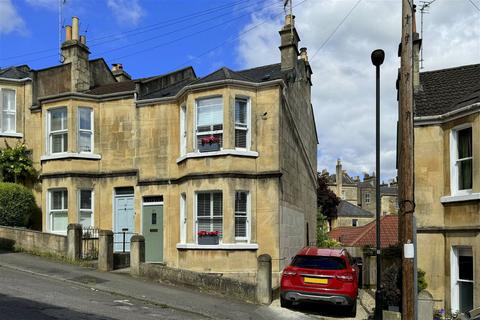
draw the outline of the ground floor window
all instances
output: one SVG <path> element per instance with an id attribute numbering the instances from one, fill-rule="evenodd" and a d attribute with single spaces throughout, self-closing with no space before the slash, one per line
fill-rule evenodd
<path id="1" fill-rule="evenodd" d="M 66 189 L 57 189 L 49 191 L 49 207 L 50 229 L 51 232 L 66 233 L 68 224 L 68 193 Z"/>
<path id="2" fill-rule="evenodd" d="M 235 239 L 238 241 L 248 241 L 248 235 L 249 237 L 248 230 L 248 198 L 249 194 L 245 191 L 237 191 L 235 194 Z"/>
<path id="3" fill-rule="evenodd" d="M 469 311 L 473 309 L 474 280 L 473 275 L 474 274 L 473 267 L 474 267 L 473 260 L 472 247 L 452 247 L 451 272 L 452 287 L 451 298 L 451 302 L 452 310 L 462 312 Z"/>
<path id="4" fill-rule="evenodd" d="M 223 195 L 221 191 L 215 191 L 213 192 L 198 192 L 196 195 L 196 213 L 197 232 L 207 231 L 208 232 L 217 231 L 220 238 L 222 238 L 223 232 Z"/>
<path id="5" fill-rule="evenodd" d="M 93 226 L 93 194 L 92 190 L 80 190 L 79 193 L 79 223 L 83 225 L 83 227 L 89 227 Z"/>

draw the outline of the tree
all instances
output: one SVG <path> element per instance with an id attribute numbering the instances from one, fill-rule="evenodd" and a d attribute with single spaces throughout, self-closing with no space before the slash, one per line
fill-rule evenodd
<path id="1" fill-rule="evenodd" d="M 317 216 L 317 244 L 316 242 L 317 247 L 324 248 L 332 248 L 341 246 L 341 243 L 340 243 L 334 239 L 331 239 L 328 235 L 328 228 L 327 219 L 318 209 Z"/>
<path id="2" fill-rule="evenodd" d="M 328 180 L 328 174 L 324 174 L 318 173 L 317 176 L 317 180 L 318 184 L 317 189 L 317 206 L 319 209 L 321 214 L 329 220 L 337 216 L 337 207 L 340 202 L 340 200 L 333 191 L 329 189 L 327 184 Z"/>
<path id="3" fill-rule="evenodd" d="M 31 157 L 31 152 L 23 142 L 18 142 L 13 148 L 5 141 L 6 147 L 0 151 L 0 173 L 3 182 L 12 182 L 16 183 L 20 182 L 24 184 L 29 180 L 32 181 L 36 181 L 37 173 L 33 166 L 33 163 Z"/>

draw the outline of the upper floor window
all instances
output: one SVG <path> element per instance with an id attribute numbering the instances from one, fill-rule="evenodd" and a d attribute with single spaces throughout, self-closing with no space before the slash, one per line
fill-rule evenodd
<path id="1" fill-rule="evenodd" d="M 186 153 L 187 137 L 186 122 L 187 124 L 186 117 L 186 106 L 182 105 L 180 109 L 180 155 L 185 155 Z"/>
<path id="2" fill-rule="evenodd" d="M 92 190 L 80 190 L 79 193 L 79 223 L 83 225 L 84 227 L 88 227 L 93 226 L 93 194 Z"/>
<path id="3" fill-rule="evenodd" d="M 49 223 L 51 232 L 58 232 L 63 233 L 67 231 L 68 221 L 68 194 L 66 189 L 58 189 L 54 190 L 49 190 Z"/>
<path id="4" fill-rule="evenodd" d="M 365 204 L 369 204 L 371 200 L 370 197 L 370 193 L 366 193 L 365 192 L 364 197 Z"/>
<path id="5" fill-rule="evenodd" d="M 204 145 L 211 145 L 216 143 L 219 149 L 223 144 L 223 97 L 215 97 L 211 98 L 197 100 L 196 121 L 196 133 L 197 149 L 201 151 L 211 151 L 207 149 L 202 150 Z"/>
<path id="6" fill-rule="evenodd" d="M 472 190 L 473 178 L 472 170 L 473 172 L 472 133 L 472 127 L 467 127 L 459 129 L 452 130 L 452 142 L 451 146 L 452 168 L 452 192 L 454 193 Z"/>
<path id="7" fill-rule="evenodd" d="M 0 101 L 1 105 L 1 132 L 10 133 L 16 133 L 16 94 L 15 90 L 7 89 L 1 89 L 0 92 L 1 97 Z"/>
<path id="8" fill-rule="evenodd" d="M 249 235 L 248 228 L 248 212 L 249 208 L 248 203 L 248 192 L 244 191 L 237 191 L 235 194 L 235 240 L 248 240 Z"/>
<path id="9" fill-rule="evenodd" d="M 243 98 L 236 98 L 235 101 L 235 147 L 240 148 L 249 149 L 249 137 L 250 133 L 249 126 L 249 107 L 248 100 Z"/>
<path id="10" fill-rule="evenodd" d="M 67 108 L 56 108 L 48 111 L 48 149 L 50 154 L 57 153 L 63 153 L 68 151 L 68 137 L 67 114 Z"/>
<path id="11" fill-rule="evenodd" d="M 93 153 L 93 111 L 91 108 L 79 107 L 78 110 L 78 152 L 82 152 Z"/>
<path id="12" fill-rule="evenodd" d="M 200 192 L 196 194 L 197 201 L 196 205 L 197 225 L 197 232 L 204 231 L 210 232 L 211 231 L 218 231 L 220 239 L 222 237 L 223 225 L 223 195 L 221 191 L 217 191 L 213 192 Z"/>

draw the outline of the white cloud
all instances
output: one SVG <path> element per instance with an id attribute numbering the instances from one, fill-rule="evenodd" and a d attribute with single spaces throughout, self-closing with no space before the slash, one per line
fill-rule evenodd
<path id="1" fill-rule="evenodd" d="M 381 48 L 386 51 L 386 59 L 382 66 L 381 121 L 382 178 L 387 179 L 396 176 L 396 133 L 397 107 L 395 83 L 400 62 L 397 53 L 401 29 L 401 1 L 363 0 L 320 52 L 316 52 L 357 0 L 340 1 L 308 1 L 294 9 L 297 30 L 302 40 L 300 46 L 307 46 L 313 70 L 312 102 L 314 106 L 319 141 L 318 152 L 318 169 L 327 168 L 332 172 L 335 168 L 336 159 L 341 157 L 345 168 L 352 176 L 374 171 L 375 165 L 375 72 L 369 56 L 374 49 Z M 434 3 L 424 21 L 425 33 L 424 44 L 425 68 L 435 69 L 480 62 L 480 14 L 468 2 L 448 1 Z M 269 12 L 258 12 L 251 15 L 251 23 L 244 27 L 244 31 L 259 23 L 266 21 L 260 28 L 256 28 L 240 39 L 237 47 L 238 59 L 244 67 L 280 62 L 278 31 L 284 21 L 280 17 L 273 18 Z M 416 15 L 420 26 L 420 14 Z"/>
<path id="2" fill-rule="evenodd" d="M 125 24 L 133 25 L 137 25 L 140 20 L 144 15 L 145 13 L 143 9 L 140 5 L 138 0 L 108 0 L 107 3 L 108 7 L 113 11 L 113 15 L 117 20 L 117 22 Z"/>
<path id="3" fill-rule="evenodd" d="M 4 0 L 0 2 L 0 34 L 6 34 L 14 32 L 17 32 L 21 34 L 26 34 L 25 27 L 25 23 L 18 13 L 11 0 Z"/>

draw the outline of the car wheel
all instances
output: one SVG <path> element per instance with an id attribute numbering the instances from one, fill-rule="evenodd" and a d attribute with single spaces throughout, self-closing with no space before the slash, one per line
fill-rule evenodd
<path id="1" fill-rule="evenodd" d="M 353 304 L 350 306 L 348 306 L 346 312 L 348 317 L 356 318 L 357 308 L 357 304 L 356 299 Z"/>
<path id="2" fill-rule="evenodd" d="M 290 308 L 292 306 L 292 302 L 288 300 L 287 300 L 280 296 L 280 304 L 282 308 Z"/>

